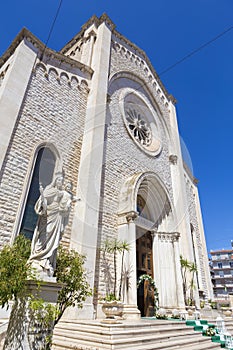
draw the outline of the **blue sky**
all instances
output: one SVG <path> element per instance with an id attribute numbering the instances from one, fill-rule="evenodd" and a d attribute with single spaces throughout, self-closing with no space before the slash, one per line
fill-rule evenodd
<path id="1" fill-rule="evenodd" d="M 169 71 L 161 75 L 161 79 L 167 89 L 178 101 L 177 108 L 179 127 L 182 138 L 190 154 L 194 174 L 199 180 L 199 190 L 208 249 L 228 248 L 233 237 L 233 183 L 232 179 L 233 163 L 233 110 L 232 106 L 233 84 L 233 29 L 220 38 Z M 60 50 L 80 29 L 82 25 L 95 13 L 98 17 L 105 11 L 116 25 L 117 30 L 145 51 L 158 74 L 159 74 L 191 52 L 229 28 L 233 25 L 233 0 L 167 0 L 129 1 L 91 0 L 80 1 L 74 0 L 63 0 L 62 6 L 49 41 L 48 46 L 55 50 Z M 14 0 L 1 3 L 0 40 L 0 56 L 4 52 L 21 29 L 26 27 L 43 42 L 47 41 L 48 35 L 59 4 L 60 0 Z"/>

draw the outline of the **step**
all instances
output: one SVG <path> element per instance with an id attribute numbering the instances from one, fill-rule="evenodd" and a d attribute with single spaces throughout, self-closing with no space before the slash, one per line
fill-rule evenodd
<path id="1" fill-rule="evenodd" d="M 140 325 L 136 327 L 131 325 L 125 325 L 122 327 L 108 327 L 105 325 L 99 325 L 93 326 L 81 324 L 75 324 L 71 323 L 69 324 L 65 323 L 61 323 L 56 326 L 54 334 L 57 334 L 61 332 L 66 332 L 66 331 L 75 333 L 79 333 L 85 332 L 86 334 L 90 333 L 97 337 L 104 334 L 107 335 L 112 335 L 116 336 L 116 335 L 120 336 L 128 337 L 129 335 L 136 336 L 142 332 L 145 334 L 149 334 L 153 333 L 160 334 L 171 332 L 182 332 L 188 334 L 193 331 L 190 328 L 186 327 L 182 324 L 181 325 L 177 324 L 173 325 L 168 324 L 167 326 L 166 324 L 158 326 L 156 325 Z"/>
<path id="2" fill-rule="evenodd" d="M 70 334 L 65 334 L 61 335 L 55 335 L 54 340 L 55 345 L 59 339 L 59 341 L 64 341 L 65 344 L 70 346 L 79 344 L 91 346 L 95 345 L 96 346 L 102 346 L 106 345 L 106 348 L 110 348 L 111 345 L 117 348 L 122 349 L 128 349 L 131 345 L 133 350 L 140 345 L 147 344 L 147 345 L 162 344 L 166 343 L 167 344 L 171 341 L 176 344 L 180 344 L 184 342 L 187 343 L 193 342 L 202 341 L 202 337 L 198 334 L 192 334 L 185 336 L 182 334 L 167 334 L 166 336 L 162 337 L 158 335 L 153 335 L 151 334 L 150 338 L 142 334 L 137 337 L 120 338 L 116 337 L 109 339 L 104 338 L 106 337 L 98 338 L 94 338 L 87 335 L 81 335 L 77 336 L 75 333 L 73 336 Z"/>
<path id="3" fill-rule="evenodd" d="M 213 343 L 210 340 L 209 342 L 199 343 L 193 344 L 188 347 L 188 350 L 209 350 L 211 349 L 216 350 L 220 350 L 220 348 L 219 344 Z M 186 345 L 182 346 L 183 345 L 177 345 L 179 346 L 169 348 L 169 350 L 187 350 L 187 346 Z"/>
<path id="4" fill-rule="evenodd" d="M 210 341 L 192 342 L 191 340 L 187 341 L 183 340 L 183 341 L 176 342 L 172 341 L 168 342 L 148 344 L 142 344 L 135 347 L 135 345 L 131 345 L 124 349 L 130 350 L 167 350 L 165 349 L 174 350 L 182 349 L 185 350 L 211 350 L 211 349 L 215 350 L 220 349 L 220 346 L 215 343 L 215 344 Z M 99 348 L 98 345 L 92 346 L 81 343 L 75 347 L 75 349 L 86 349 L 90 350 L 109 349 L 123 349 L 122 347 L 103 347 Z M 65 345 L 63 342 L 58 342 L 54 348 L 53 346 L 53 350 L 62 350 L 66 349 L 67 350 L 74 349 L 74 348 L 75 344 L 68 345 L 66 341 Z"/>
<path id="5" fill-rule="evenodd" d="M 184 322 L 175 321 L 157 320 L 152 321 L 144 320 L 140 322 L 133 322 L 125 321 L 120 324 L 106 324 L 96 321 L 64 321 L 59 323 L 55 328 L 53 340 L 53 350 L 85 349 L 106 350 L 159 350 L 172 349 L 195 350 L 220 349 L 220 344 L 211 342 L 211 337 L 204 337 L 199 332 L 195 332 L 193 327 L 187 327 Z"/>
<path id="6" fill-rule="evenodd" d="M 117 337 L 123 339 L 128 338 L 132 338 L 139 339 L 143 333 L 144 338 L 147 334 L 150 338 L 153 333 L 153 338 L 162 339 L 162 338 L 194 335 L 193 330 L 183 325 L 179 325 L 175 324 L 175 326 L 165 325 L 159 327 L 147 325 L 141 325 L 138 327 L 127 327 L 126 325 L 115 327 L 110 327 L 98 325 L 94 326 L 79 324 L 71 324 L 67 325 L 67 323 L 56 326 L 54 333 L 55 336 L 60 334 L 65 335 L 72 338 L 78 337 L 78 338 L 82 337 L 94 340 L 103 340 L 103 336 L 106 340 L 110 337 L 113 338 Z"/>
<path id="7" fill-rule="evenodd" d="M 209 349 L 215 349 L 219 347 L 211 343 L 211 339 L 208 337 L 203 337 L 198 333 L 191 332 L 187 335 L 182 333 L 177 334 L 177 333 L 166 332 L 168 333 L 163 335 L 159 334 L 151 334 L 150 339 L 143 334 L 137 337 L 119 338 L 118 337 L 110 339 L 103 338 L 103 336 L 100 338 L 92 338 L 88 335 L 79 335 L 77 341 L 77 334 L 72 333 L 68 334 L 64 333 L 61 335 L 56 334 L 53 342 L 54 344 L 53 350 L 64 349 L 71 349 L 75 347 L 73 346 L 79 347 L 80 346 L 89 348 L 106 349 L 132 349 L 136 350 L 157 349 L 177 349 L 183 347 L 183 349 L 190 349 L 190 347 L 196 345 L 202 346 L 207 349 L 207 344 Z"/>

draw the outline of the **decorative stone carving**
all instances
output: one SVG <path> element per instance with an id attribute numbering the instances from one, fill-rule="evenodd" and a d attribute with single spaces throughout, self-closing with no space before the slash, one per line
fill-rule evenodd
<path id="1" fill-rule="evenodd" d="M 141 93 L 130 88 L 126 88 L 121 91 L 119 102 L 120 108 L 124 123 L 129 134 L 136 143 L 139 148 L 150 155 L 155 156 L 161 153 L 162 147 L 161 136 L 161 132 L 159 127 L 158 114 L 154 107 L 150 103 L 147 99 L 144 94 Z"/>
<path id="2" fill-rule="evenodd" d="M 133 211 L 126 213 L 126 219 L 128 223 L 132 222 L 138 217 L 138 213 L 134 211 Z"/>
<path id="3" fill-rule="evenodd" d="M 169 158 L 170 163 L 174 165 L 178 164 L 177 163 L 178 157 L 175 155 L 170 155 Z"/>
<path id="4" fill-rule="evenodd" d="M 154 69 L 149 62 L 147 57 L 143 51 L 135 45 L 130 42 L 124 37 L 117 33 L 117 38 L 114 38 L 117 40 L 112 40 L 112 46 L 115 51 L 118 52 L 124 57 L 131 61 L 136 65 L 142 67 L 144 67 L 144 71 L 147 76 L 149 81 L 156 85 L 160 86 L 163 92 L 160 97 L 160 99 L 163 105 L 164 105 L 167 109 L 169 105 L 169 101 L 170 99 L 174 103 L 175 100 L 173 96 L 168 94 L 168 93 L 165 88 L 162 84 L 157 74 Z M 121 40 L 125 42 L 128 48 L 129 46 L 131 50 L 127 50 L 123 43 L 119 44 Z M 159 90 L 161 94 L 161 90 L 159 89 Z M 143 57 L 144 59 L 140 58 Z"/>
<path id="5" fill-rule="evenodd" d="M 126 114 L 126 118 L 128 122 L 128 127 L 136 141 L 143 145 L 148 146 L 151 144 L 152 138 L 152 134 L 151 129 L 147 123 L 142 117 L 139 112 L 138 112 L 134 109 L 129 109 Z"/>
<path id="6" fill-rule="evenodd" d="M 171 243 L 176 242 L 178 241 L 180 237 L 180 233 L 176 232 L 166 233 L 168 232 L 153 232 L 153 235 L 158 235 L 158 239 L 161 241 L 169 242 Z"/>
<path id="7" fill-rule="evenodd" d="M 63 232 L 68 222 L 68 219 L 71 208 L 71 203 L 76 200 L 71 193 L 72 187 L 72 183 L 67 183 L 65 190 L 63 187 L 64 179 L 61 174 L 56 176 L 54 181 L 44 189 L 40 185 L 40 192 L 41 194 L 35 205 L 35 210 L 39 217 L 34 233 L 31 248 L 31 253 L 29 261 L 32 265 L 39 273 L 42 278 L 48 276 L 52 278 L 56 264 L 56 259 L 57 249 Z"/>
<path id="8" fill-rule="evenodd" d="M 9 66 L 8 64 L 4 71 L 3 70 L 0 74 L 0 86 L 1 86 L 4 79 L 7 71 L 9 67 Z"/>

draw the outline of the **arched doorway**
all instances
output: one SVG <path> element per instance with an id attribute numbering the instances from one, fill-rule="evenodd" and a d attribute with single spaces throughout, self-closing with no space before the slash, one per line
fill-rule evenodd
<path id="1" fill-rule="evenodd" d="M 142 178 L 142 180 L 138 188 L 137 197 L 137 207 L 138 217 L 136 221 L 136 253 L 137 275 L 137 281 L 143 275 L 149 275 L 151 278 L 156 279 L 155 263 L 157 258 L 153 248 L 153 233 L 158 230 L 159 227 L 164 226 L 162 227 L 168 226 L 166 222 L 171 212 L 170 202 L 166 193 L 159 181 L 155 176 L 149 175 Z M 137 304 L 142 317 L 154 316 L 154 291 L 146 279 L 138 288 L 137 293 Z"/>
<path id="2" fill-rule="evenodd" d="M 136 174 L 128 178 L 122 188 L 120 199 L 119 212 L 119 237 L 126 240 L 130 243 L 131 248 L 128 255 L 127 264 L 130 275 L 129 287 L 125 300 L 132 306 L 136 304 L 142 316 L 150 316 L 154 312 L 153 308 L 154 304 L 150 288 L 146 290 L 146 285 L 137 290 L 136 285 L 139 277 L 144 274 L 149 275 L 155 282 L 159 295 L 159 306 L 165 308 L 182 308 L 184 304 L 182 293 L 182 285 L 179 258 L 180 254 L 179 249 L 179 240 L 180 234 L 174 230 L 177 226 L 175 214 L 171 199 L 166 187 L 158 176 L 152 172 L 145 172 L 147 173 Z"/>

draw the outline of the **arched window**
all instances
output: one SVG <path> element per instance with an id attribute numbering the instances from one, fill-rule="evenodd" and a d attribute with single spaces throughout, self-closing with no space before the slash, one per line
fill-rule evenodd
<path id="1" fill-rule="evenodd" d="M 49 148 L 45 147 L 39 150 L 36 160 L 31 182 L 30 188 L 28 194 L 26 205 L 21 226 L 20 233 L 23 233 L 27 238 L 32 239 L 33 233 L 36 226 L 37 220 L 37 216 L 34 210 L 35 204 L 40 195 L 39 188 L 40 183 L 44 188 L 52 182 L 55 166 L 56 158 L 53 152 Z"/>

